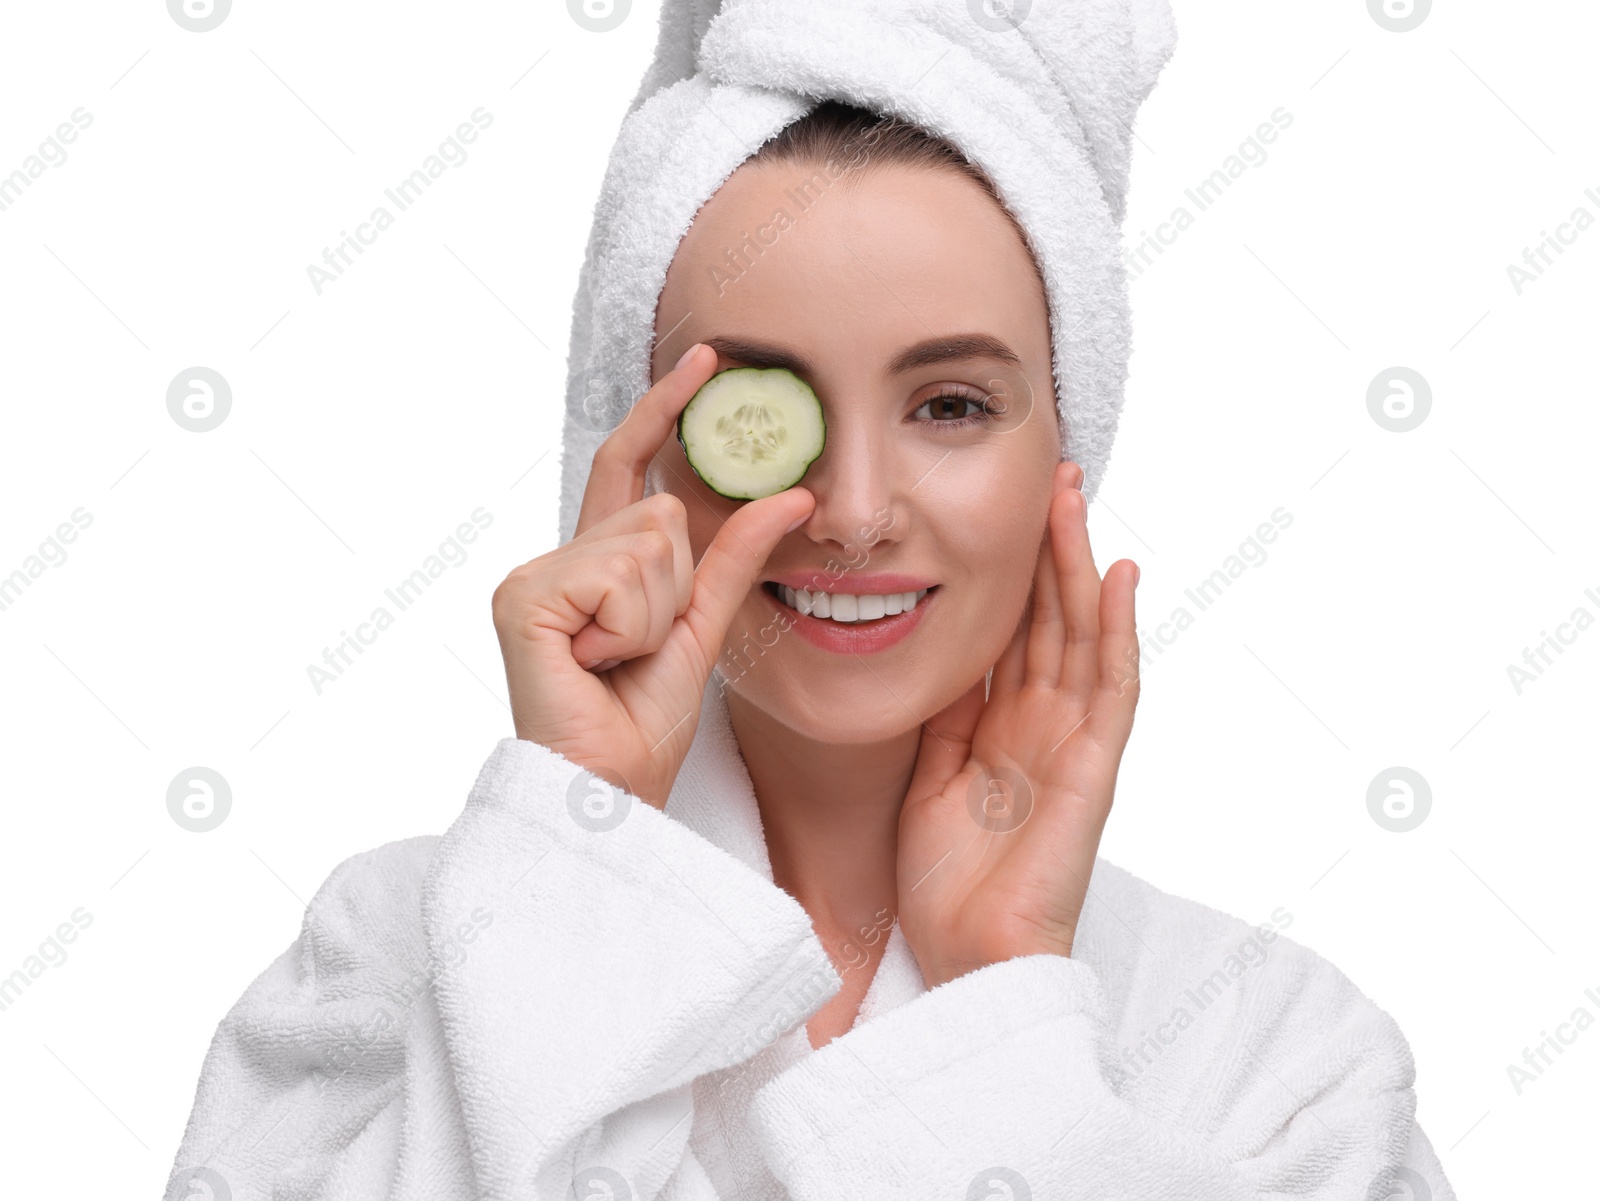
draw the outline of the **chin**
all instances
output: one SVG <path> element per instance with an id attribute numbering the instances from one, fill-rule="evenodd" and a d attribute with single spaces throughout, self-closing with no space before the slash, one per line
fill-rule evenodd
<path id="1" fill-rule="evenodd" d="M 778 647 L 745 666 L 742 676 L 736 667 L 722 666 L 730 692 L 737 692 L 741 700 L 802 737 L 827 745 L 879 744 L 905 735 L 959 696 L 961 691 L 948 663 L 924 664 L 926 675 L 914 668 L 889 673 L 885 665 L 842 659 L 818 667 L 781 662 L 776 656 L 784 648 Z"/>
<path id="2" fill-rule="evenodd" d="M 913 716 L 901 709 L 902 717 L 840 712 L 825 716 L 809 711 L 797 711 L 791 706 L 783 705 L 775 710 L 768 710 L 773 718 L 805 739 L 828 746 L 874 745 L 889 742 L 906 734 Z"/>

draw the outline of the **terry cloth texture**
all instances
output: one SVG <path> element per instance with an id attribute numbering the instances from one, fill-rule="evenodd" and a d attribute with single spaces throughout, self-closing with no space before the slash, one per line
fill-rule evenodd
<path id="1" fill-rule="evenodd" d="M 574 304 L 563 427 L 560 542 L 573 537 L 593 452 L 649 387 L 657 303 L 671 261 L 697 210 L 759 146 L 828 98 L 911 120 L 949 141 L 987 172 L 1028 239 L 1046 285 L 1057 409 L 1061 416 L 1062 454 L 1084 467 L 1083 494 L 1092 502 L 1103 476 L 1121 410 L 1131 348 L 1131 319 L 1120 247 L 1134 117 L 1175 47 L 1176 34 L 1168 0 L 1013 0 L 1011 18 L 995 17 L 979 0 L 666 0 L 655 55 L 615 142 L 603 181 Z"/>
<path id="2" fill-rule="evenodd" d="M 896 923 L 852 1029 L 814 1051 L 803 1023 L 843 986 L 800 903 L 773 882 L 757 801 L 713 676 L 690 751 L 662 813 L 535 742 L 506 738 L 493 749 L 449 831 L 387 844 L 342 862 L 311 900 L 298 938 L 248 988 L 220 1023 L 207 1052 L 166 1201 L 186 1201 L 192 1180 L 224 1181 L 234 1201 L 563 1201 L 594 1195 L 636 1201 L 821 1201 L 982 1197 L 1162 1201 L 1374 1201 L 1396 1195 L 1450 1201 L 1455 1197 L 1415 1116 L 1414 1060 L 1397 1024 L 1333 966 L 1281 933 L 1292 914 L 1256 926 L 1159 890 L 1100 858 L 1070 956 L 1030 955 L 984 967 L 929 990 Z"/>

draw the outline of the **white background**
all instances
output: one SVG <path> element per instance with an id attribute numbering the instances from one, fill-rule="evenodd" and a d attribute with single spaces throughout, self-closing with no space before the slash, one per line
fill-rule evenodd
<path id="1" fill-rule="evenodd" d="M 15 970 L 80 906 L 94 921 L 0 1018 L 0 1113 L 10 1194 L 155 1195 L 165 1185 L 215 1023 L 298 931 L 303 905 L 338 861 L 385 841 L 448 828 L 486 754 L 510 729 L 488 597 L 509 568 L 554 547 L 560 404 L 571 301 L 606 155 L 654 44 L 656 4 L 643 0 L 615 32 L 585 32 L 558 2 L 408 5 L 239 0 L 220 28 L 193 34 L 144 3 L 7 4 L 0 33 L 0 175 L 18 168 L 81 105 L 93 122 L 0 216 L 4 423 L 0 441 L 0 574 L 10 574 L 80 505 L 93 523 L 0 617 L 0 714 L 8 805 L 0 854 L 0 976 Z M 1144 634 L 1185 604 L 1197 620 L 1151 660 L 1103 852 L 1160 887 L 1259 922 L 1285 906 L 1293 937 L 1325 954 L 1397 1019 L 1415 1051 L 1420 1118 L 1462 1196 L 1551 1195 L 1592 1180 L 1600 1028 L 1587 1030 L 1519 1096 L 1506 1069 L 1582 1005 L 1597 1019 L 1595 744 L 1600 628 L 1588 628 L 1520 695 L 1506 669 L 1580 607 L 1600 618 L 1594 491 L 1597 226 L 1518 295 L 1505 268 L 1581 205 L 1600 218 L 1593 70 L 1600 20 L 1589 3 L 1448 3 L 1408 34 L 1381 30 L 1361 3 L 1178 2 L 1179 48 L 1138 122 L 1128 241 L 1186 204 L 1197 219 L 1132 286 L 1137 343 L 1121 432 L 1090 525 L 1099 563 L 1137 559 Z M 320 696 L 305 671 L 481 505 L 493 526 Z M 305 271 L 481 105 L 494 120 L 454 166 L 318 296 Z M 168 781 L 196 764 L 222 772 L 234 801 L 221 827 L 196 835 L 168 817 Z M 226 422 L 197 435 L 168 416 L 167 384 L 195 364 L 221 371 L 234 395 Z M 1367 412 L 1367 385 L 1398 364 L 1429 380 L 1434 407 L 1411 433 L 1383 430 Z M 1429 817 L 1407 834 L 1380 829 L 1366 808 L 1369 782 L 1399 764 L 1432 785 Z M 1185 596 L 1281 505 L 1294 519 L 1267 554 L 1202 613 Z M 1282 105 L 1293 125 L 1204 213 L 1184 197 Z"/>

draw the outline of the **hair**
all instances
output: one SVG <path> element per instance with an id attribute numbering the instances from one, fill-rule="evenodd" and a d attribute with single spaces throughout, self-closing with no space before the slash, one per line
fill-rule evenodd
<path id="1" fill-rule="evenodd" d="M 1006 216 L 1028 254 L 1043 297 L 1049 294 L 1029 237 L 1002 198 L 990 175 L 948 140 L 894 114 L 884 114 L 834 99 L 826 99 L 760 147 L 748 162 L 775 164 L 792 162 L 838 164 L 848 183 L 875 168 L 897 166 L 928 170 L 952 170 L 977 184 Z"/>

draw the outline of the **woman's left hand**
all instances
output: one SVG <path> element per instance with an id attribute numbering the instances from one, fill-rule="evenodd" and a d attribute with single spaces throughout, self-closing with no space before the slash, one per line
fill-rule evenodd
<path id="1" fill-rule="evenodd" d="M 1080 466 L 1066 461 L 1058 466 L 1031 599 L 1013 638 L 996 664 L 987 701 L 984 679 L 924 724 L 919 754 L 899 820 L 898 920 L 930 988 L 986 965 L 1033 953 L 1070 954 L 1139 693 L 1139 652 L 1133 603 L 1139 568 L 1129 559 L 1113 563 L 1103 582 L 1094 566 L 1088 536 Z"/>

